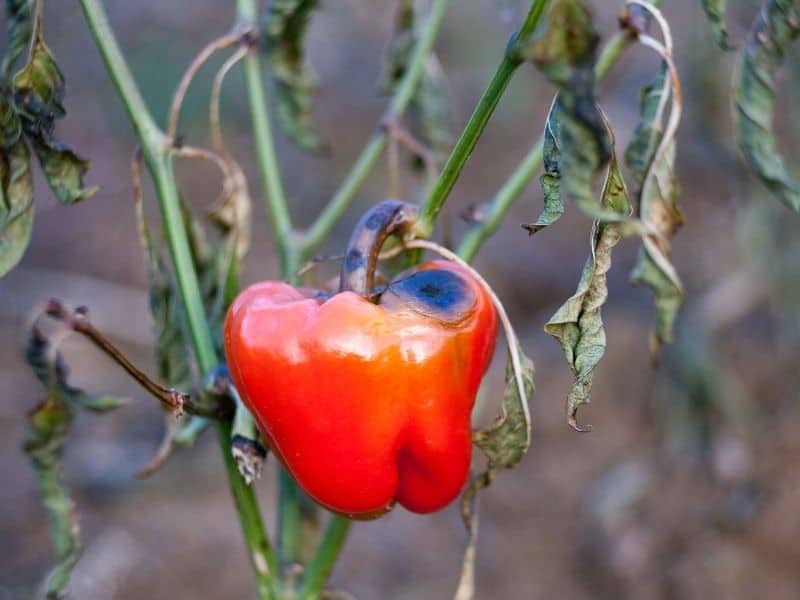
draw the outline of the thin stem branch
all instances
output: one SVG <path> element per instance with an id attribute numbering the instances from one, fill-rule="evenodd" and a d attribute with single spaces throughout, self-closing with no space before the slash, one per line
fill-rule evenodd
<path id="1" fill-rule="evenodd" d="M 141 149 L 154 182 L 173 265 L 197 361 L 202 372 L 209 372 L 217 365 L 217 359 L 183 222 L 170 152 L 172 144 L 157 127 L 142 97 L 111 29 L 101 0 L 80 0 L 87 24 L 139 138 Z M 261 518 L 257 501 L 253 491 L 244 481 L 237 470 L 230 452 L 230 423 L 221 420 L 216 425 L 229 482 L 257 581 L 259 598 L 267 599 L 271 597 L 272 577 L 277 575 L 277 561 L 271 548 Z"/>
<path id="2" fill-rule="evenodd" d="M 517 68 L 522 64 L 523 60 L 519 52 L 519 47 L 529 39 L 547 7 L 549 0 L 533 0 L 525 19 L 517 32 L 512 36 L 505 53 L 490 82 L 479 100 L 475 109 L 446 162 L 440 175 L 423 204 L 420 220 L 417 227 L 417 234 L 422 237 L 428 237 L 432 233 L 435 221 L 486 126 L 508 84 Z"/>
<path id="3" fill-rule="evenodd" d="M 301 238 L 301 259 L 308 259 L 326 237 L 349 205 L 353 200 L 371 172 L 386 147 L 387 131 L 383 123 L 397 119 L 401 116 L 412 99 L 424 72 L 426 61 L 430 54 L 450 0 L 434 0 L 428 17 L 417 42 L 404 75 L 386 111 L 381 119 L 381 123 L 374 133 L 340 186 L 335 192 L 330 201 Z"/>
<path id="4" fill-rule="evenodd" d="M 348 534 L 352 521 L 339 515 L 332 515 L 323 535 L 322 540 L 313 556 L 306 567 L 302 584 L 297 597 L 301 600 L 313 600 L 318 598 L 327 581 Z"/>
<path id="5" fill-rule="evenodd" d="M 219 51 L 236 43 L 240 38 L 243 32 L 234 32 L 218 38 L 209 43 L 193 60 L 185 72 L 173 96 L 168 116 L 166 134 L 171 140 L 176 138 L 180 112 L 185 97 L 191 83 L 199 70 L 215 52 Z"/>
<path id="6" fill-rule="evenodd" d="M 218 410 L 210 414 L 194 404 L 190 395 L 171 388 L 166 388 L 155 381 L 137 367 L 107 338 L 98 330 L 94 326 L 89 319 L 88 310 L 84 307 L 79 307 L 73 311 L 68 309 L 56 299 L 50 299 L 45 306 L 43 313 L 56 320 L 71 330 L 84 336 L 121 367 L 148 392 L 160 401 L 165 408 L 174 414 L 179 416 L 185 412 L 192 414 L 199 414 L 203 416 L 218 417 Z"/>
<path id="7" fill-rule="evenodd" d="M 292 246 L 293 230 L 285 192 L 275 149 L 271 121 L 267 105 L 261 60 L 257 49 L 253 47 L 244 60 L 245 83 L 249 101 L 257 159 L 265 193 L 266 207 L 271 218 L 273 233 L 279 251 L 283 277 L 287 277 L 296 269 L 297 263 Z M 236 0 L 239 21 L 244 27 L 254 28 L 257 20 L 257 0 Z"/>
<path id="8" fill-rule="evenodd" d="M 209 102 L 209 128 L 213 149 L 226 161 L 230 162 L 232 158 L 224 142 L 221 126 L 220 103 L 222 86 L 229 71 L 241 60 L 248 54 L 248 48 L 242 45 L 238 50 L 231 55 L 222 65 L 215 76 L 213 82 Z"/>

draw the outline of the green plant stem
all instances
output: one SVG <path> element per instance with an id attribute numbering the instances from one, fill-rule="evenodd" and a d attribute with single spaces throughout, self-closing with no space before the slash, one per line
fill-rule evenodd
<path id="1" fill-rule="evenodd" d="M 385 126 L 380 125 L 371 138 L 329 203 L 301 237 L 302 258 L 306 259 L 314 252 L 326 237 L 359 191 L 386 147 L 387 133 Z M 424 72 L 426 62 L 432 49 L 450 0 L 434 0 L 428 17 L 417 42 L 404 75 L 382 119 L 382 123 L 395 119 L 401 116 L 412 99 Z"/>
<path id="2" fill-rule="evenodd" d="M 344 543 L 346 539 L 351 523 L 350 519 L 337 515 L 332 515 L 321 542 L 312 558 L 305 569 L 303 582 L 298 594 L 299 600 L 313 600 L 319 597 L 320 592 L 322 591 Z"/>
<path id="3" fill-rule="evenodd" d="M 210 330 L 202 303 L 199 285 L 180 211 L 180 205 L 168 141 L 156 125 L 129 70 L 109 23 L 101 0 L 81 0 L 85 19 L 137 134 L 148 169 L 153 179 L 172 260 L 197 360 L 201 370 L 208 372 L 217 365 L 217 359 Z M 230 424 L 218 422 L 217 427 L 226 470 L 257 581 L 260 598 L 271 598 L 272 574 L 276 573 L 277 563 L 265 532 L 253 490 L 245 484 L 237 470 L 230 454 Z"/>
<path id="4" fill-rule="evenodd" d="M 267 105 L 261 60 L 258 50 L 252 50 L 244 59 L 245 82 L 253 125 L 253 132 L 258 164 L 265 192 L 265 200 L 268 212 L 271 218 L 274 238 L 279 251 L 283 276 L 288 277 L 297 267 L 297 259 L 293 256 L 292 241 L 292 224 L 275 148 L 270 117 Z M 237 0 L 238 19 L 240 24 L 255 29 L 257 26 L 257 4 L 255 0 Z"/>
<path id="5" fill-rule="evenodd" d="M 278 470 L 278 530 L 277 534 L 280 558 L 283 564 L 289 565 L 298 562 L 300 542 L 300 529 L 301 515 L 299 500 L 299 490 L 296 483 L 284 467 L 280 466 Z"/>
<path id="6" fill-rule="evenodd" d="M 222 454 L 238 518 L 242 528 L 248 548 L 250 561 L 256 575 L 257 597 L 265 600 L 273 598 L 277 595 L 274 590 L 278 585 L 281 572 L 277 558 L 269 542 L 253 487 L 247 484 L 237 468 L 230 450 L 232 423 L 225 421 L 217 421 L 217 433 L 220 446 L 223 450 Z"/>
<path id="7" fill-rule="evenodd" d="M 510 40 L 503 57 L 495 72 L 446 162 L 442 171 L 423 204 L 418 225 L 416 229 L 417 235 L 421 237 L 429 237 L 433 230 L 435 221 L 486 126 L 493 112 L 516 70 L 524 61 L 519 49 L 532 35 L 550 0 L 533 0 L 524 22 Z"/>
<path id="8" fill-rule="evenodd" d="M 526 155 L 511 175 L 503 184 L 485 210 L 481 220 L 470 228 L 459 244 L 457 251 L 460 257 L 467 261 L 471 261 L 483 243 L 495 233 L 513 203 L 522 193 L 541 166 L 543 157 L 543 140 L 540 138 Z M 596 64 L 595 71 L 598 81 L 602 79 L 619 58 L 622 52 L 636 38 L 628 32 L 621 32 L 612 37 L 604 47 Z"/>

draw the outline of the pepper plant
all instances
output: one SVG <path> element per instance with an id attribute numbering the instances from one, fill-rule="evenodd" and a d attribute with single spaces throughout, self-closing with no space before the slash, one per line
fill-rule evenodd
<path id="1" fill-rule="evenodd" d="M 114 395 L 91 395 L 69 384 L 67 362 L 58 349 L 64 331 L 78 332 L 100 348 L 161 402 L 167 418 L 165 441 L 143 474 L 155 473 L 176 447 L 188 447 L 208 429 L 216 432 L 260 599 L 335 597 L 326 584 L 354 517 L 378 517 L 398 502 L 419 513 L 441 508 L 458 496 L 470 540 L 455 593 L 460 600 L 473 597 L 477 525 L 476 494 L 521 460 L 530 445 L 533 370 L 490 283 L 468 265 L 541 168 L 542 211 L 523 226 L 531 235 L 558 222 L 568 201 L 587 217 L 588 257 L 574 292 L 543 327 L 561 346 L 575 380 L 566 397 L 567 423 L 580 432 L 577 409 L 590 399 L 592 378 L 607 345 L 601 312 L 607 298 L 606 277 L 615 245 L 626 238 L 640 246 L 632 280 L 652 289 L 657 317 L 650 345 L 654 359 L 661 344 L 668 342 L 685 292 L 670 258 L 671 241 L 681 222 L 675 168 L 676 137 L 682 110 L 680 79 L 674 60 L 670 28 L 656 0 L 628 0 L 620 6 L 619 29 L 602 44 L 587 0 L 531 0 L 504 49 L 498 48 L 498 66 L 459 135 L 453 136 L 442 65 L 435 54 L 435 41 L 451 3 L 447 0 L 397 0 L 381 85 L 391 95 L 381 121 L 323 210 L 304 230 L 295 226 L 273 137 L 276 123 L 297 146 L 313 152 L 325 145 L 313 128 L 312 109 L 316 81 L 305 53 L 305 35 L 320 3 L 316 0 L 230 1 L 230 29 L 204 47 L 176 83 L 166 124 L 158 124 L 144 101 L 100 0 L 80 0 L 83 16 L 138 139 L 131 166 L 136 212 L 129 217 L 139 231 L 150 280 L 150 305 L 156 330 L 156 377 L 130 362 L 91 322 L 88 310 L 49 301 L 28 332 L 27 358 L 47 393 L 32 413 L 24 447 L 36 472 L 58 562 L 42 584 L 44 597 L 63 597 L 80 550 L 78 527 L 58 460 L 77 411 L 113 411 L 123 403 Z M 283 308 L 288 299 L 323 310 L 348 295 L 352 319 L 379 309 L 415 315 L 417 326 L 434 328 L 454 346 L 416 371 L 403 365 L 405 376 L 453 410 L 437 411 L 416 443 L 424 445 L 443 431 L 442 451 L 434 460 L 393 443 L 398 456 L 354 443 L 329 454 L 324 463 L 307 458 L 313 432 L 347 427 L 362 440 L 384 436 L 369 389 L 362 398 L 344 389 L 343 398 L 373 412 L 346 411 L 335 404 L 293 411 L 315 388 L 314 376 L 340 370 L 335 357 L 294 373 L 293 336 L 267 339 L 292 319 Z M 55 136 L 55 122 L 63 116 L 64 78 L 45 42 L 41 0 L 6 0 L 6 51 L 0 71 L 0 276 L 21 260 L 34 219 L 32 165 L 34 156 L 50 188 L 64 205 L 86 200 L 96 191 L 83 183 L 90 163 Z M 473 212 L 469 229 L 453 250 L 432 241 L 439 215 L 513 76 L 530 63 L 543 72 L 555 91 L 542 134 L 489 201 Z M 800 212 L 800 186 L 789 177 L 770 131 L 775 97 L 772 81 L 787 48 L 800 34 L 800 11 L 797 0 L 766 0 L 740 52 L 734 84 L 733 118 L 745 160 L 782 204 Z M 264 207 L 269 216 L 280 264 L 275 280 L 249 289 L 229 311 L 239 291 L 239 272 L 250 245 L 253 188 L 222 136 L 220 94 L 228 72 L 243 68 Z M 638 124 L 622 155 L 598 96 L 598 84 L 626 49 L 637 46 L 656 53 L 661 65 L 640 97 Z M 314 292 L 300 290 L 306 274 L 322 260 L 316 253 L 386 153 L 389 157 L 387 197 L 364 216 L 342 258 L 342 281 Z M 503 328 L 508 352 L 507 385 L 494 423 L 469 432 L 470 411 L 495 340 L 495 314 Z M 217 52 L 228 56 L 214 78 L 209 100 L 210 148 L 179 132 L 182 103 L 197 71 Z M 221 173 L 222 193 L 212 211 L 201 220 L 183 202 L 172 164 L 178 158 L 211 164 Z M 268 537 L 253 487 L 269 449 L 281 463 L 275 540 Z M 365 349 L 377 343 L 372 329 L 356 326 L 347 338 L 363 362 L 348 366 L 350 382 L 393 377 Z M 409 151 L 427 173 L 418 206 L 397 201 L 400 150 Z M 701 2 L 721 49 L 734 50 L 725 26 L 723 0 Z M 144 215 L 143 173 L 153 181 L 163 235 L 154 235 Z M 383 479 L 387 462 L 401 464 L 397 491 Z M 315 532 L 317 502 L 332 510 L 322 533 Z M 405 386 L 380 407 L 414 402 Z M 443 366 L 451 372 L 438 388 L 424 378 Z M 470 465 L 470 441 L 485 454 L 485 466 Z M 417 267 L 424 252 L 438 253 L 443 259 Z M 294 376 L 308 387 L 288 388 Z M 413 427 L 397 420 L 386 429 Z"/>

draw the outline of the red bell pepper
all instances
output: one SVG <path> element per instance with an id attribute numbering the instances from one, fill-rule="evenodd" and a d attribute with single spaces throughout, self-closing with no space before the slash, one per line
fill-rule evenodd
<path id="1" fill-rule="evenodd" d="M 405 232 L 416 216 L 415 208 L 398 202 L 383 202 L 366 214 L 357 227 L 343 262 L 341 292 L 327 296 L 272 280 L 244 289 L 229 311 L 225 328 L 226 355 L 232 378 L 266 441 L 301 487 L 315 500 L 334 511 L 359 519 L 381 515 L 398 502 L 411 511 L 426 513 L 445 507 L 460 493 L 468 475 L 471 456 L 471 412 L 479 385 L 493 353 L 497 327 L 495 310 L 487 294 L 465 269 L 446 261 L 433 261 L 399 275 L 383 289 L 373 290 L 374 268 L 380 248 L 388 234 Z"/>

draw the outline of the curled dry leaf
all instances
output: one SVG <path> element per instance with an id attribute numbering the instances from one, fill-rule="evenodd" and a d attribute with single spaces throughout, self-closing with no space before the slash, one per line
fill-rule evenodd
<path id="1" fill-rule="evenodd" d="M 21 136 L 19 120 L 8 100 L 0 92 L 0 255 L 0 277 L 4 275 L 18 263 L 28 245 L 32 230 L 34 214 L 33 203 L 33 179 L 30 167 L 30 156 L 27 146 Z"/>
<path id="2" fill-rule="evenodd" d="M 53 137 L 55 121 L 66 114 L 63 105 L 65 90 L 65 81 L 50 51 L 42 38 L 40 18 L 36 15 L 33 27 L 33 38 L 27 63 L 13 76 L 14 102 L 21 120 L 23 130 L 31 143 L 50 187 L 62 203 L 69 204 L 85 199 L 94 194 L 97 188 L 84 188 L 83 179 L 90 163 L 79 157 L 69 146 Z"/>
<path id="3" fill-rule="evenodd" d="M 532 235 L 554 223 L 563 215 L 565 209 L 564 203 L 561 193 L 561 171 L 560 160 L 561 152 L 559 147 L 560 123 L 556 113 L 556 99 L 554 99 L 549 110 L 545 125 L 543 136 L 543 151 L 542 155 L 543 171 L 539 181 L 543 192 L 544 209 L 535 221 L 522 226 Z"/>
<path id="4" fill-rule="evenodd" d="M 601 310 L 607 299 L 606 275 L 611 265 L 611 252 L 623 235 L 621 223 L 595 221 L 591 236 L 590 249 L 591 253 L 585 265 L 575 293 L 558 309 L 545 326 L 545 331 L 559 341 L 576 380 L 567 396 L 567 422 L 578 431 L 589 431 L 590 426 L 582 427 L 577 424 L 576 414 L 579 406 L 589 402 L 594 371 L 605 352 L 606 336 L 603 324 Z M 612 152 L 602 196 L 602 209 L 612 211 L 623 220 L 631 214 L 631 206 L 615 153 Z"/>
<path id="5" fill-rule="evenodd" d="M 87 198 L 95 192 L 97 188 L 84 188 L 83 179 L 89 163 L 78 157 L 72 149 L 54 137 L 55 120 L 63 116 L 64 79 L 42 37 L 40 19 L 35 10 L 36 3 L 27 0 L 7 0 L 6 5 L 7 29 L 7 47 L 0 74 L 0 278 L 19 262 L 29 242 L 34 219 L 33 196 L 33 182 L 28 144 L 33 148 L 49 185 L 62 203 L 68 204 Z M 30 47 L 26 63 L 12 77 L 11 70 Z"/>
<path id="6" fill-rule="evenodd" d="M 766 0 L 748 36 L 739 67 L 734 79 L 733 94 L 734 98 L 733 117 L 737 140 L 749 166 L 776 197 L 785 205 L 796 212 L 800 212 L 800 184 L 791 178 L 778 151 L 772 128 L 776 98 L 774 82 L 775 74 L 791 44 L 800 36 L 800 9 L 793 0 Z"/>
<path id="7" fill-rule="evenodd" d="M 556 0 L 550 11 L 545 31 L 522 50 L 524 56 L 534 62 L 558 89 L 545 126 L 543 158 L 546 166 L 541 181 L 545 199 L 545 210 L 536 222 L 528 226 L 529 231 L 535 232 L 555 221 L 563 211 L 564 202 L 561 196 L 565 191 L 581 211 L 595 219 L 607 221 L 619 220 L 619 215 L 604 208 L 591 186 L 593 175 L 608 162 L 611 152 L 611 142 L 596 100 L 596 83 L 595 66 L 599 38 L 594 28 L 591 12 L 584 0 Z"/>
<path id="8" fill-rule="evenodd" d="M 639 35 L 639 41 L 655 50 L 663 59 L 661 69 L 654 82 L 643 89 L 640 110 L 640 119 L 625 155 L 634 180 L 634 199 L 642 237 L 642 247 L 631 275 L 633 282 L 649 286 L 654 294 L 657 317 L 656 326 L 651 338 L 651 348 L 654 359 L 661 344 L 672 340 L 675 318 L 683 300 L 683 286 L 669 258 L 672 238 L 683 219 L 677 205 L 679 189 L 675 174 L 675 140 L 681 112 L 680 82 L 672 59 L 672 44 L 668 26 L 658 10 L 645 2 L 630 2 L 644 7 L 652 13 L 661 27 L 665 40 L 664 45 L 645 35 Z"/>

